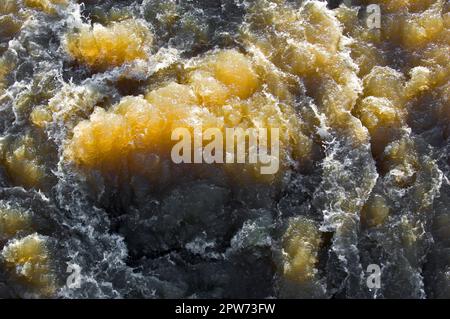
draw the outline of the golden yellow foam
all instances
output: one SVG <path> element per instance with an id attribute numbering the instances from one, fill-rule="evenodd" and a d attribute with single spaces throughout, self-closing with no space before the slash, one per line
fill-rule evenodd
<path id="1" fill-rule="evenodd" d="M 39 292 L 44 295 L 51 295 L 55 290 L 55 278 L 52 272 L 50 263 L 51 263 L 48 249 L 46 245 L 46 238 L 35 233 L 21 239 L 10 241 L 3 249 L 1 253 L 5 261 L 8 268 L 21 280 L 35 288 L 39 289 Z"/>
<path id="2" fill-rule="evenodd" d="M 440 103 L 445 100 L 445 87 L 448 83 L 450 78 L 449 14 L 444 1 L 438 0 L 414 1 L 405 0 L 399 1 L 382 0 L 378 1 L 362 1 L 363 4 L 379 4 L 382 10 L 381 23 L 381 29 L 370 29 L 366 24 L 366 20 L 358 18 L 356 9 L 351 9 L 341 6 L 337 11 L 337 16 L 343 24 L 345 32 L 352 38 L 351 49 L 351 56 L 358 65 L 360 70 L 359 74 L 363 80 L 364 92 L 357 102 L 352 112 L 369 130 L 371 137 L 372 151 L 376 158 L 383 158 L 382 153 L 388 144 L 400 138 L 402 129 L 407 127 L 409 114 L 416 111 L 416 103 L 420 105 L 422 97 L 427 96 L 430 104 L 430 97 L 436 103 Z M 400 58 L 405 60 L 403 69 L 387 66 L 392 61 L 390 49 L 386 49 L 386 44 L 405 50 Z M 437 112 L 436 117 L 445 120 L 448 107 L 435 108 L 432 112 Z M 415 153 L 411 148 L 408 153 Z"/>
<path id="3" fill-rule="evenodd" d="M 390 209 L 383 196 L 375 194 L 375 195 L 371 196 L 363 208 L 361 212 L 361 223 L 368 227 L 377 227 L 385 223 L 389 215 Z"/>
<path id="4" fill-rule="evenodd" d="M 357 69 L 347 56 L 343 44 L 344 38 L 341 25 L 333 12 L 327 9 L 325 3 L 313 2 L 308 2 L 298 10 L 283 2 L 276 6 L 270 7 L 267 1 L 260 1 L 264 9 L 256 6 L 249 20 L 251 26 L 244 31 L 245 39 L 249 46 L 254 47 L 270 60 L 280 71 L 299 77 L 306 84 L 307 94 L 315 99 L 320 111 L 326 115 L 332 127 L 352 137 L 356 144 L 367 140 L 367 134 L 362 125 L 350 114 L 362 89 L 360 81 L 357 75 Z"/>
<path id="5" fill-rule="evenodd" d="M 173 82 L 147 93 L 145 97 L 126 97 L 109 111 L 97 108 L 88 121 L 84 121 L 75 126 L 73 138 L 68 145 L 66 152 L 70 160 L 87 167 L 112 166 L 127 163 L 135 163 L 135 154 L 153 153 L 163 158 L 170 157 L 170 150 L 174 143 L 171 139 L 172 130 L 180 127 L 187 128 L 192 132 L 200 123 L 203 131 L 209 128 L 219 128 L 225 136 L 225 127 L 258 128 L 279 128 L 282 133 L 280 137 L 285 152 L 292 152 L 299 157 L 306 157 L 310 150 L 310 141 L 300 132 L 300 121 L 291 107 L 281 103 L 275 98 L 257 91 L 260 87 L 260 81 L 250 58 L 234 50 L 227 50 L 218 52 L 196 63 L 188 72 L 188 83 L 182 84 Z M 252 170 L 256 170 L 256 165 Z"/>
<path id="6" fill-rule="evenodd" d="M 40 10 L 45 12 L 49 14 L 54 14 L 56 11 L 57 7 L 63 5 L 67 5 L 67 0 L 25 0 L 24 2 L 27 7 Z"/>
<path id="7" fill-rule="evenodd" d="M 311 221 L 302 217 L 298 217 L 290 219 L 288 227 L 282 238 L 283 258 L 284 258 L 283 271 L 283 276 L 292 281 L 299 283 L 304 283 L 310 281 L 315 278 L 317 272 L 316 267 L 318 260 L 318 252 L 321 242 L 321 234 L 316 225 Z"/>
<path id="8" fill-rule="evenodd" d="M 140 59 L 147 59 L 154 38 L 145 24 L 138 20 L 129 19 L 118 22 L 113 22 L 107 26 L 103 26 L 99 24 L 95 24 L 91 27 L 88 25 L 83 25 L 81 29 L 77 33 L 67 35 L 66 48 L 71 57 L 81 63 L 86 65 L 92 69 L 101 71 Z"/>
<path id="9" fill-rule="evenodd" d="M 0 202 L 0 240 L 8 239 L 14 236 L 19 232 L 24 231 L 28 231 L 32 229 L 31 218 L 29 212 L 14 208 L 4 204 Z"/>
<path id="10" fill-rule="evenodd" d="M 8 176 L 14 185 L 22 186 L 26 188 L 44 188 L 48 180 L 47 172 L 44 164 L 45 160 L 53 151 L 49 145 L 40 145 L 42 137 L 38 134 L 26 134 L 15 138 L 11 138 L 0 140 L 0 160 L 6 169 Z"/>
<path id="11" fill-rule="evenodd" d="M 414 183 L 416 176 L 416 172 L 421 169 L 417 153 L 414 142 L 406 137 L 393 142 L 388 146 L 387 146 L 383 155 L 381 168 L 382 172 L 390 172 L 394 173 L 396 183 L 398 187 L 406 187 L 410 186 Z"/>

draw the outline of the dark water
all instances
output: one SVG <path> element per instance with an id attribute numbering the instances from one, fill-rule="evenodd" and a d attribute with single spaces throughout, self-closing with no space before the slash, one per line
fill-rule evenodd
<path id="1" fill-rule="evenodd" d="M 49 296 L 68 298 L 262 298 L 270 297 L 320 298 L 450 298 L 450 250 L 449 119 L 435 114 L 448 114 L 449 101 L 437 93 L 426 94 L 412 104 L 404 131 L 389 143 L 401 142 L 414 151 L 414 166 L 406 187 L 397 182 L 395 168 L 384 169 L 379 155 L 373 153 L 370 142 L 354 147 L 351 138 L 331 129 L 330 134 L 322 138 L 314 137 L 317 154 L 307 170 L 292 168 L 284 173 L 281 185 L 252 184 L 240 185 L 227 182 L 220 173 L 202 178 L 187 176 L 160 188 L 140 176 L 130 176 L 126 171 L 105 173 L 76 168 L 63 157 L 65 142 L 71 138 L 71 130 L 80 120 L 89 118 L 92 108 L 82 110 L 63 121 L 57 114 L 45 129 L 38 128 L 28 119 L 33 109 L 47 106 L 50 100 L 65 90 L 72 91 L 55 102 L 64 109 L 74 94 L 88 95 L 87 90 L 96 91 L 96 98 L 85 98 L 106 109 L 125 96 L 142 94 L 148 86 L 157 87 L 164 79 L 164 74 L 154 74 L 151 70 L 122 82 L 117 80 L 125 69 L 118 68 L 102 72 L 95 72 L 71 59 L 64 49 L 64 34 L 83 23 L 107 23 L 117 16 L 144 20 L 156 38 L 151 52 L 163 56 L 161 65 L 181 64 L 216 48 L 249 49 L 242 39 L 242 30 L 249 22 L 249 14 L 256 3 L 237 0 L 209 1 L 73 1 L 53 14 L 28 8 L 19 0 L 17 12 L 0 12 L 0 60 L 7 71 L 3 81 L 0 75 L 0 136 L 1 140 L 0 191 L 0 209 L 11 208 L 30 213 L 31 226 L 8 236 L 0 224 L 0 248 L 36 232 L 43 238 L 49 255 L 49 269 L 56 287 Z M 306 282 L 296 283 L 283 278 L 282 237 L 292 218 L 301 216 L 315 223 L 322 239 L 315 265 L 315 276 Z M 23 280 L 8 263 L 4 256 L 0 254 L 0 297 L 11 298 L 47 296 L 42 287 Z M 380 226 L 370 227 L 361 222 L 361 213 L 376 195 L 383 196 L 390 215 Z M 403 51 L 392 42 L 381 45 L 390 54 L 389 66 L 406 74 L 415 53 Z M 371 264 L 380 265 L 382 287 L 370 290 L 366 284 L 367 268 Z M 66 286 L 68 264 L 80 266 L 80 288 Z M 308 89 L 296 97 L 299 109 L 314 101 L 315 93 Z M 27 162 L 35 165 L 43 175 L 37 184 L 28 181 Z M 29 150 L 23 167 L 14 156 L 23 144 Z M 289 1 L 293 11 L 303 1 Z M 329 1 L 330 10 L 337 7 L 339 1 Z M 8 156 L 18 167 L 8 166 Z M 433 112 L 435 108 L 444 108 L 444 113 Z M 321 126 L 317 121 L 311 121 L 313 127 Z M 22 142 L 25 137 L 31 138 L 29 143 Z M 395 51 L 400 58 L 394 61 Z M 442 86 L 448 85 L 448 77 Z"/>

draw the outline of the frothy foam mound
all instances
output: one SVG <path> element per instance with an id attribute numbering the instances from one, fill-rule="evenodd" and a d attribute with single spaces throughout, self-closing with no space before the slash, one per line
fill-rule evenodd
<path id="1" fill-rule="evenodd" d="M 83 64 L 95 70 L 103 70 L 114 67 L 140 59 L 147 59 L 153 40 L 153 36 L 150 32 L 145 24 L 140 21 L 131 19 L 118 22 L 113 22 L 107 26 L 103 26 L 99 24 L 95 24 L 91 26 L 84 24 L 76 34 L 68 34 L 66 46 L 68 51 L 72 58 Z"/>
<path id="2" fill-rule="evenodd" d="M 290 221 L 287 229 L 283 237 L 283 249 L 285 261 L 284 262 L 283 273 L 286 278 L 295 282 L 303 283 L 312 280 L 316 274 L 316 265 L 318 261 L 318 252 L 321 242 L 321 236 L 315 224 L 306 219 L 297 218 Z"/>
<path id="3" fill-rule="evenodd" d="M 32 223 L 29 212 L 13 207 L 5 203 L 0 202 L 0 241 L 7 240 L 15 236 L 18 232 L 29 231 L 32 227 Z"/>
<path id="4" fill-rule="evenodd" d="M 67 0 L 25 0 L 24 2 L 27 7 L 36 9 L 41 10 L 47 13 L 51 14 L 55 13 L 58 6 L 63 6 L 68 4 Z"/>
<path id="5" fill-rule="evenodd" d="M 5 261 L 6 265 L 19 280 L 23 280 L 37 290 L 38 293 L 49 296 L 53 294 L 55 289 L 54 277 L 51 271 L 50 259 L 49 252 L 46 246 L 46 238 L 35 233 L 19 240 L 15 240 L 8 243 L 3 249 L 1 254 Z"/>
<path id="6" fill-rule="evenodd" d="M 48 174 L 48 169 L 44 163 L 54 155 L 54 150 L 50 144 L 39 146 L 44 138 L 41 132 L 30 133 L 23 136 L 7 138 L 0 140 L 0 160 L 3 164 L 10 179 L 13 184 L 29 188 L 45 189 L 51 178 Z"/>
<path id="7" fill-rule="evenodd" d="M 154 153 L 160 160 L 167 160 L 170 156 L 170 151 L 174 143 L 171 139 L 172 132 L 177 128 L 188 128 L 194 135 L 194 129 L 200 126 L 204 130 L 211 128 L 219 128 L 225 134 L 225 128 L 279 128 L 282 132 L 281 140 L 284 146 L 285 159 L 288 155 L 289 149 L 295 149 L 297 157 L 307 156 L 309 152 L 309 141 L 301 132 L 300 121 L 291 107 L 262 91 L 259 77 L 250 58 L 234 50 L 224 50 L 198 61 L 193 61 L 193 65 L 187 72 L 187 84 L 170 83 L 160 88 L 149 92 L 144 97 L 126 97 L 117 105 L 107 111 L 97 108 L 88 121 L 81 122 L 74 129 L 74 135 L 68 146 L 67 154 L 69 159 L 85 167 L 122 167 L 127 165 L 133 171 L 151 170 L 152 167 L 145 168 L 145 162 L 141 163 L 139 159 Z"/>

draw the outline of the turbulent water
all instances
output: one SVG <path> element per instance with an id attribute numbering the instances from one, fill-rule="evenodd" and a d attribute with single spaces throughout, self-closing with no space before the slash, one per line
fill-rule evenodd
<path id="1" fill-rule="evenodd" d="M 146 0 L 140 1 L 0 0 L 0 298 L 446 298 L 450 298 L 450 3 L 444 0 L 285 1 L 281 0 Z M 259 175 L 259 164 L 175 164 L 170 157 L 170 132 L 179 125 L 192 129 L 199 123 L 204 127 L 280 128 L 280 171 L 270 176 Z"/>

